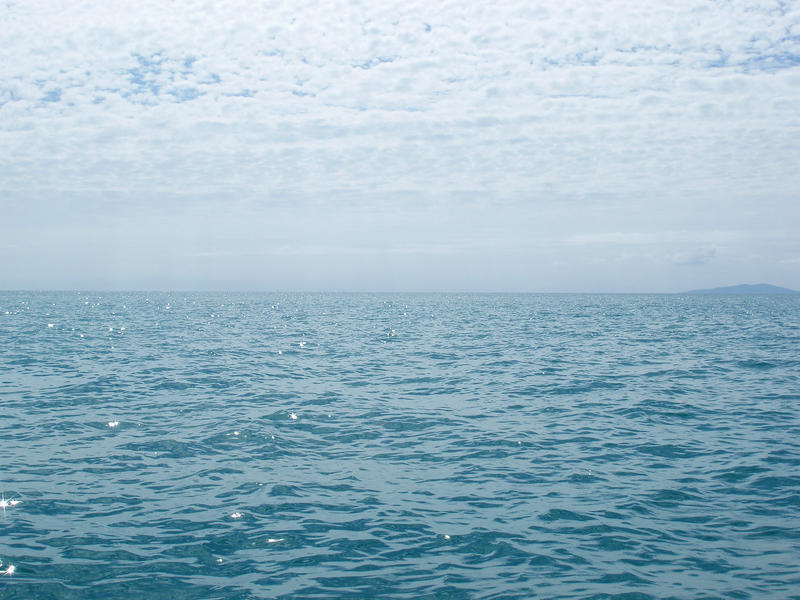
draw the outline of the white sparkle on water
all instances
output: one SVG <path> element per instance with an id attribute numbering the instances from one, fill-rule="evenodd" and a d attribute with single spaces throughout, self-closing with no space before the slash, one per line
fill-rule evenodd
<path id="1" fill-rule="evenodd" d="M 0 494 L 0 508 L 4 513 L 7 508 L 16 506 L 20 501 L 12 498 L 7 500 L 4 495 L 5 494 Z M 0 561 L 0 566 L 2 563 Z"/>

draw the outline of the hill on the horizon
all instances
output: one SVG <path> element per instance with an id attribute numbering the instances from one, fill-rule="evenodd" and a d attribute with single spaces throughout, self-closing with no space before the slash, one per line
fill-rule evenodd
<path id="1" fill-rule="evenodd" d="M 746 294 L 750 295 L 771 294 L 798 294 L 800 292 L 787 288 L 761 283 L 763 284 L 745 284 L 707 289 L 698 289 L 685 292 L 687 294 Z"/>

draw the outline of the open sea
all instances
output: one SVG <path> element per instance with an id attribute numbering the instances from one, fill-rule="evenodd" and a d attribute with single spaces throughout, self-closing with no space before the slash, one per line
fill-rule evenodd
<path id="1" fill-rule="evenodd" d="M 295 294 L 0 292 L 0 571 L 0 599 L 499 599 L 800 598 L 800 296 Z"/>

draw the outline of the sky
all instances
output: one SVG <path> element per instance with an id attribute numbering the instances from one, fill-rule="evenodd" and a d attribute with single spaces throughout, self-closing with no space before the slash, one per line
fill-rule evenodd
<path id="1" fill-rule="evenodd" d="M 671 292 L 702 287 L 765 282 L 800 290 L 800 1 L 637 0 L 353 1 L 130 1 L 5 0 L 0 11 L 0 289 L 624 292 Z"/>

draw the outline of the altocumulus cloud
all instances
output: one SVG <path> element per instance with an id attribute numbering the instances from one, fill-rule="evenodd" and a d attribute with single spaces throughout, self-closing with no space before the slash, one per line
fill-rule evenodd
<path id="1" fill-rule="evenodd" d="M 798 255 L 800 132 L 800 4 L 781 2 L 492 2 L 309 2 L 140 2 L 88 3 L 51 1 L 4 3 L 0 41 L 9 60 L 0 61 L 0 173 L 2 250 L 14 258 L 2 273 L 8 285 L 335 287 L 527 289 L 618 289 L 683 287 L 752 276 L 798 287 L 789 259 Z M 70 266 L 80 261 L 85 278 Z"/>

